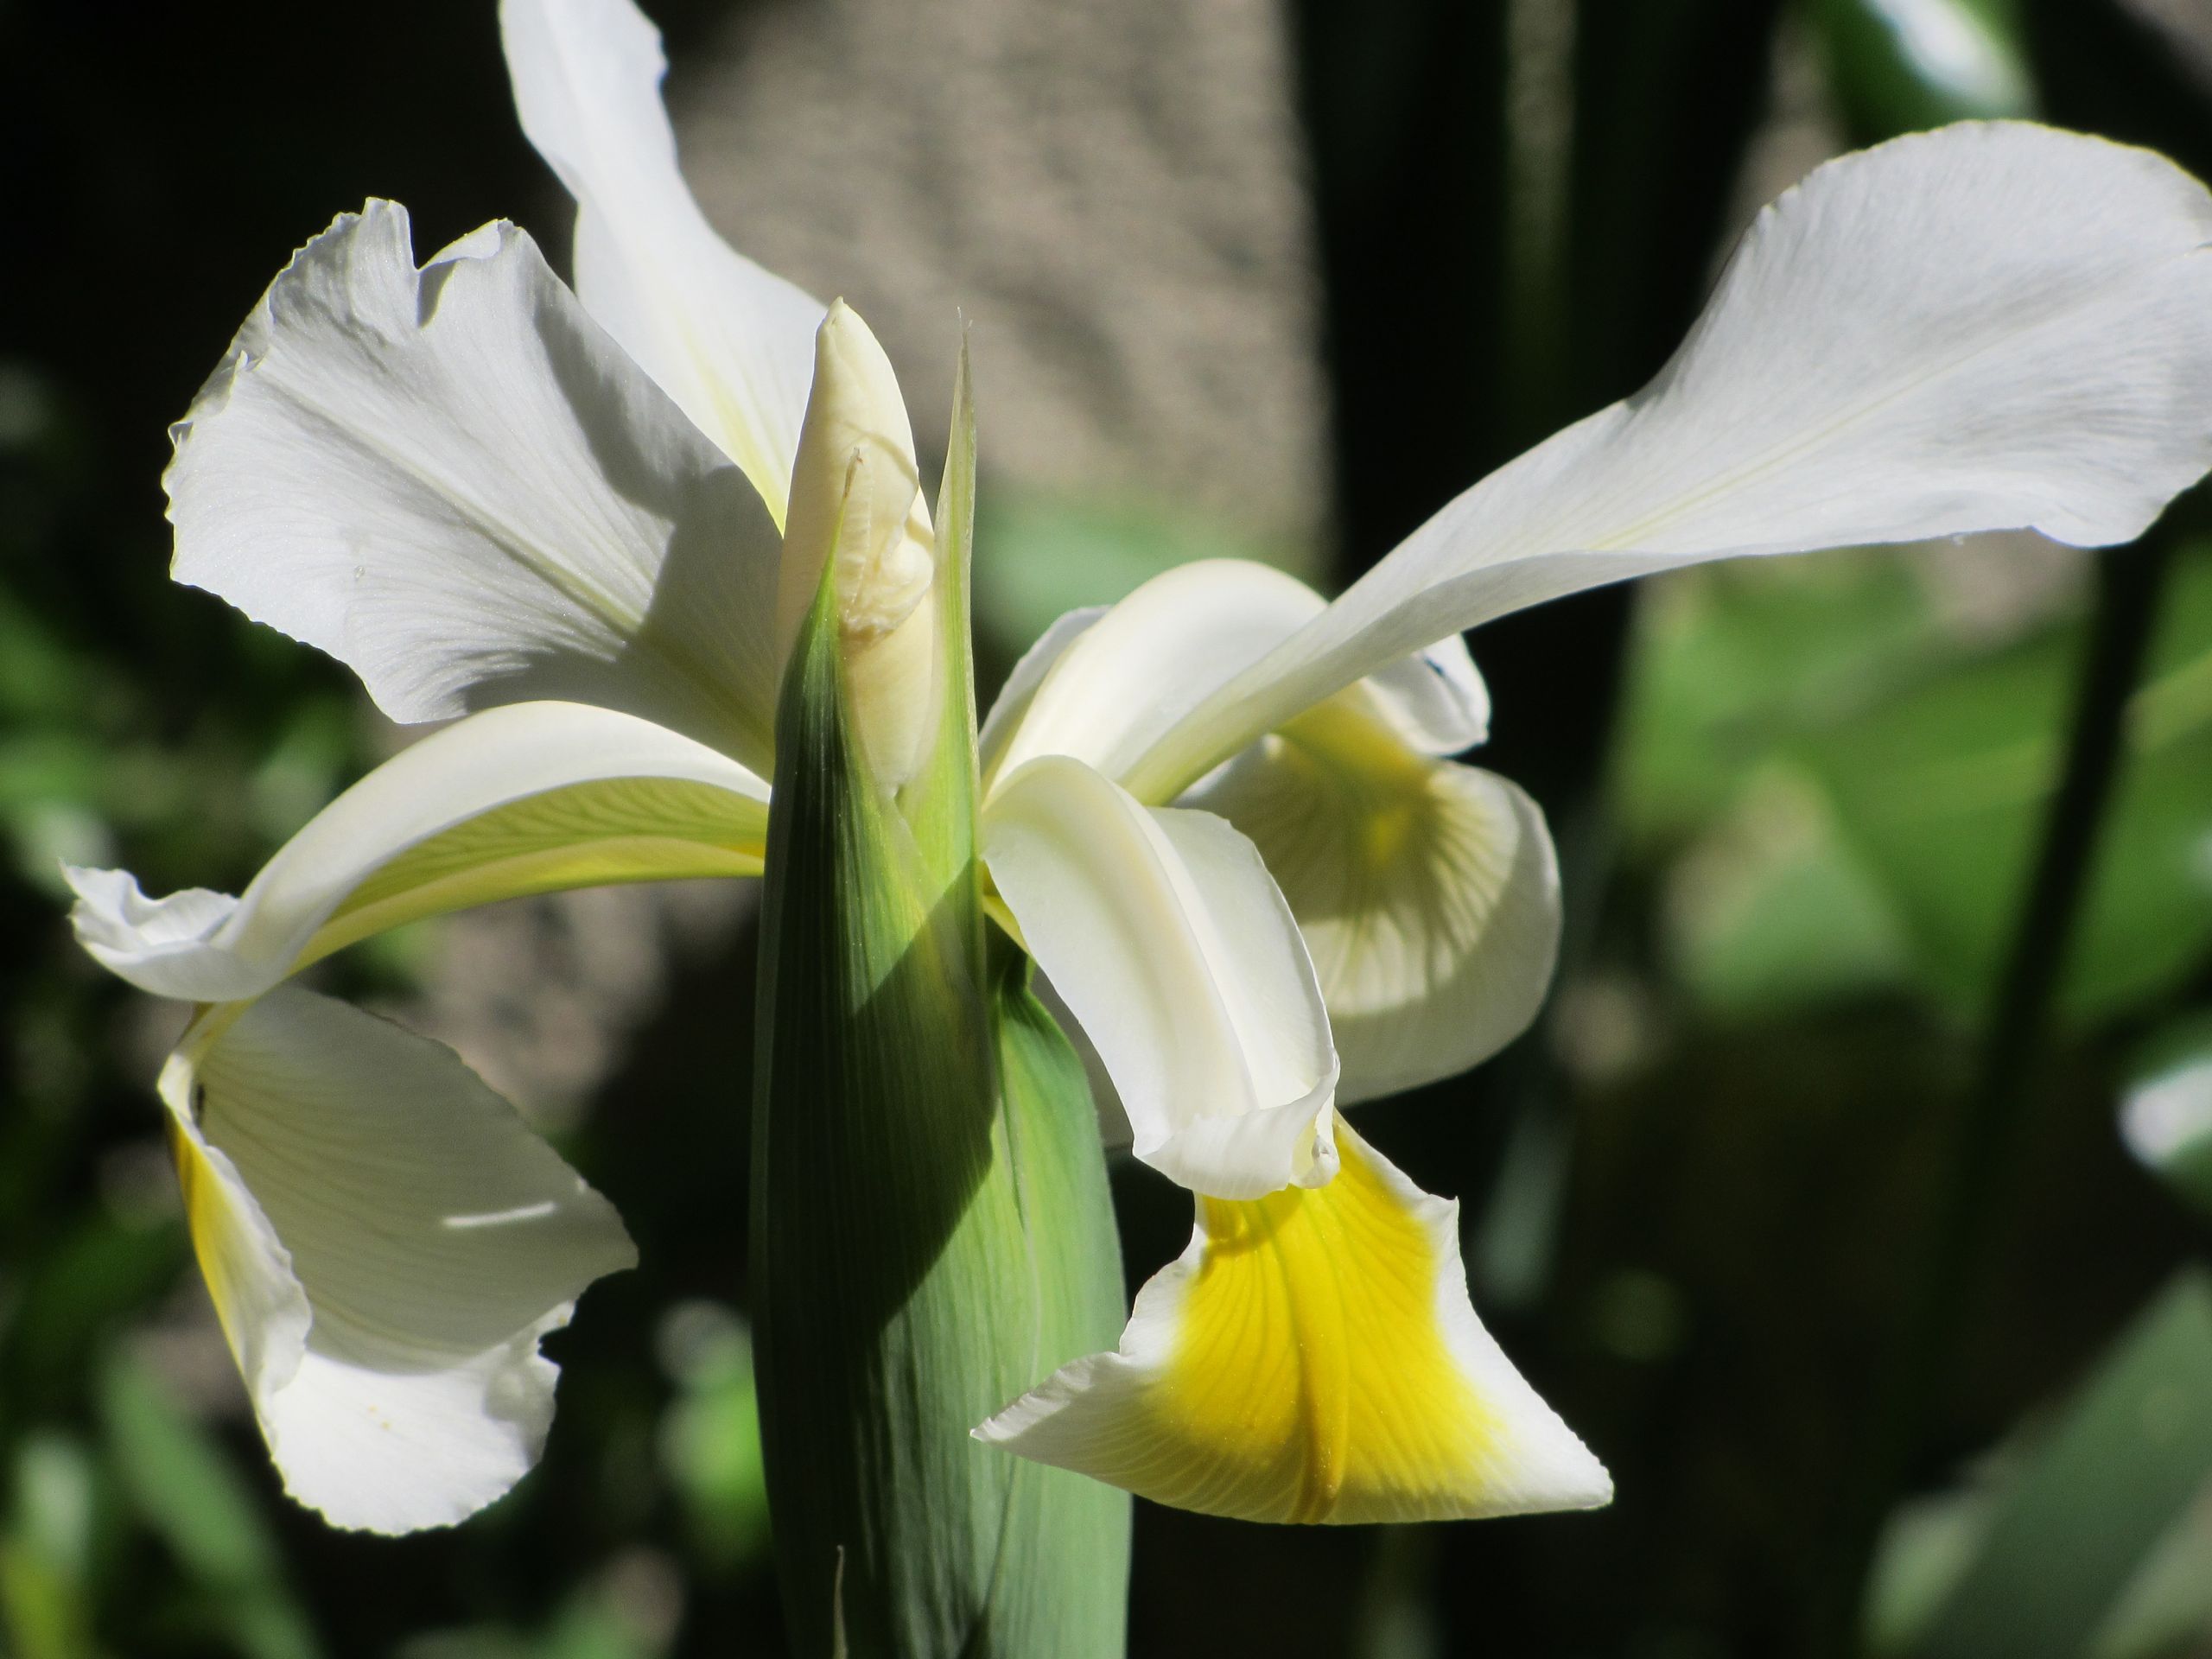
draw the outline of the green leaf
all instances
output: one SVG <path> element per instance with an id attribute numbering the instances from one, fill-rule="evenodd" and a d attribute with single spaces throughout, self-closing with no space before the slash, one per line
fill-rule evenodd
<path id="1" fill-rule="evenodd" d="M 899 804 L 925 865 L 958 912 L 951 922 L 966 932 L 970 969 L 981 969 L 982 915 L 976 863 L 976 822 L 981 798 L 970 614 L 976 499 L 976 432 L 967 345 L 963 338 L 956 372 L 951 432 L 936 518 L 938 543 L 934 590 L 938 632 L 937 644 L 938 731 L 925 766 L 902 791 Z"/>
<path id="2" fill-rule="evenodd" d="M 2080 1659 L 2162 1541 L 2212 1477 L 2212 1278 L 2193 1268 L 2177 1276 L 2115 1344 L 2018 1475 L 1998 1494 L 1977 1551 L 1910 1650 L 1920 1659 Z"/>
<path id="3" fill-rule="evenodd" d="M 1672 909 L 1677 972 L 1707 1008 L 1735 1018 L 1757 1017 L 1830 998 L 1892 985 L 1908 977 L 1911 959 L 1901 922 L 1881 884 L 1841 841 L 1819 789 L 1792 769 L 1778 768 L 1752 783 L 1700 849 L 1677 870 Z"/>
<path id="4" fill-rule="evenodd" d="M 2089 1659 L 2181 1659 L 2183 1655 L 2202 1655 L 2212 1642 L 2212 1575 L 2205 1567 L 2212 1559 L 2212 1482 L 2205 1484 L 2182 1523 L 2172 1529 L 2132 1579 L 2099 1628 L 2088 1649 Z"/>
<path id="5" fill-rule="evenodd" d="M 994 1012 L 1001 1085 L 1013 1154 L 1022 1228 L 1037 1279 L 1037 1346 L 1028 1387 L 1071 1359 L 1116 1346 L 1126 1312 L 1118 1236 L 1093 1104 L 1082 1059 L 1030 988 L 1030 963 L 1001 936 L 995 978 Z M 1000 1452 L 1012 1477 L 1003 1558 L 993 1595 L 993 1624 L 1011 1632 L 1027 1631 L 1027 1647 L 1011 1638 L 998 1650 L 1009 1654 L 1124 1655 L 1132 1506 L 1128 1493 L 1077 1474 Z"/>
<path id="6" fill-rule="evenodd" d="M 165 1543 L 200 1592 L 205 1617 L 224 1629 L 245 1659 L 315 1659 L 321 1648 L 284 1583 L 279 1554 L 251 1497 L 226 1456 L 200 1426 L 179 1411 L 141 1366 L 120 1355 L 110 1357 L 99 1378 L 99 1404 L 117 1476 L 142 1519 Z"/>
<path id="7" fill-rule="evenodd" d="M 1688 573 L 1655 589 L 1643 620 L 1621 761 L 1621 803 L 1632 844 L 1649 860 L 1681 854 L 1668 921 L 1687 980 L 1725 1011 L 1761 1011 L 1906 980 L 1968 1017 L 1983 1005 L 2003 957 L 2061 762 L 2086 636 L 2077 613 L 2031 622 L 1995 644 L 1945 617 L 1907 556 L 1868 554 Z M 2097 1020 L 2158 994 L 2185 977 L 2212 951 L 2212 868 L 2204 857 L 2204 826 L 2212 821 L 2212 548 L 2198 543 L 2176 560 L 2145 683 L 2131 702 L 2125 753 L 2059 1004 L 2069 1020 Z"/>
<path id="8" fill-rule="evenodd" d="M 97 1502 L 95 1468 L 83 1445 L 59 1433 L 40 1432 L 25 1438 L 16 1458 L 4 1527 L 0 1527 L 0 1651 L 26 1659 L 94 1659 L 99 1650 L 93 1637 L 94 1589 L 92 1553 Z"/>
<path id="9" fill-rule="evenodd" d="M 663 1420 L 659 1444 L 667 1476 L 686 1507 L 701 1554 L 724 1569 L 749 1560 L 764 1549 L 769 1538 L 768 1512 L 751 1338 L 741 1319 L 715 1303 L 695 1303 L 677 1309 L 664 1328 L 664 1345 L 677 1351 L 671 1366 L 680 1391 Z"/>
<path id="10" fill-rule="evenodd" d="M 2082 626 L 2069 621 L 2018 644 L 1929 671 L 1826 733 L 1808 734 L 1796 751 L 1827 784 L 1840 822 L 1891 892 L 1910 930 L 1922 974 L 1936 992 L 1969 1013 L 1980 1006 L 2001 961 L 2061 763 L 2083 645 Z M 2212 810 L 2212 559 L 2202 545 L 2177 564 L 2145 683 L 2130 703 L 2127 741 L 2059 1005 L 2069 1019 L 2093 1019 L 2148 996 L 2190 971 L 2212 945 L 2212 875 L 2203 860 L 2204 829 Z"/>
<path id="11" fill-rule="evenodd" d="M 1926 594 L 1901 563 L 1888 556 L 1865 555 L 1719 565 L 1682 573 L 1647 586 L 1640 607 L 1620 756 L 1622 811 L 1629 834 L 1647 844 L 1690 836 L 1728 808 L 1747 781 L 1771 763 L 1790 740 L 1877 701 L 1903 676 L 1920 671 L 1938 646 Z"/>
<path id="12" fill-rule="evenodd" d="M 63 645 L 30 608 L 3 587 L 0 587 L 0 708 L 16 721 L 48 716 L 72 725 L 81 721 L 85 709 L 96 692 L 105 690 L 97 667 Z"/>

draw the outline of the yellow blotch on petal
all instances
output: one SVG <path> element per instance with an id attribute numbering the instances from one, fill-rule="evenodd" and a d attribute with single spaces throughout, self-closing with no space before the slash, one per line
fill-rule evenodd
<path id="1" fill-rule="evenodd" d="M 1457 1205 L 1428 1196 L 1340 1124 L 1341 1171 L 1325 1187 L 1287 1189 L 1249 1203 L 1202 1198 L 1191 1249 L 1143 1290 L 1119 1352 L 1079 1359 L 977 1430 L 979 1437 L 1045 1462 L 1077 1470 L 1172 1506 L 1255 1521 L 1338 1523 L 1445 1518 L 1594 1506 L 1611 1496 L 1605 1471 L 1511 1367 L 1477 1319 L 1466 1296 L 1456 1235 Z"/>
<path id="2" fill-rule="evenodd" d="M 251 1390 L 281 1385 L 296 1368 L 310 1317 L 306 1300 L 291 1273 L 289 1256 L 225 1155 L 208 1143 L 199 1126 L 198 1065 L 248 1005 L 231 1004 L 203 1008 L 163 1071 L 159 1087 L 167 1108 L 166 1137 L 178 1178 L 190 1241 L 226 1338 Z"/>
<path id="3" fill-rule="evenodd" d="M 177 1176 L 189 1236 L 197 1262 L 226 1333 L 232 1328 L 232 1277 L 223 1246 L 226 1218 L 222 1209 L 215 1178 L 199 1141 L 188 1135 L 174 1118 L 165 1122 L 166 1139 Z"/>
<path id="4" fill-rule="evenodd" d="M 1419 753 L 1400 740 L 1364 688 L 1355 688 L 1320 705 L 1237 758 L 1182 803 L 1223 816 L 1257 847 L 1300 925 L 1324 997 L 1341 1067 L 1338 1103 L 1363 1101 L 1463 1071 L 1496 1052 L 1528 1027 L 1541 1006 L 1555 961 L 1560 916 L 1556 861 L 1541 810 L 1516 785 L 1479 769 Z"/>

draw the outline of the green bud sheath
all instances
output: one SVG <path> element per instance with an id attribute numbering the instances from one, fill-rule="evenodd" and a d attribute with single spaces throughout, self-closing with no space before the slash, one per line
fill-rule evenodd
<path id="1" fill-rule="evenodd" d="M 830 1655 L 838 1617 L 854 1659 L 1120 1656 L 1124 1650 L 1129 1500 L 1116 1490 L 1005 1454 L 971 1440 L 970 1428 L 1071 1357 L 1114 1346 L 1124 1313 L 1118 1247 L 1090 1100 L 1079 1063 L 1027 988 L 1027 962 L 1000 938 L 988 952 L 976 843 L 978 785 L 966 582 L 973 509 L 974 434 L 963 356 L 938 524 L 936 729 L 918 770 L 893 794 L 871 773 L 841 635 L 834 556 L 794 645 L 782 693 L 766 876 L 753 1132 L 751 1250 L 760 1405 L 775 1545 L 797 1656 Z"/>

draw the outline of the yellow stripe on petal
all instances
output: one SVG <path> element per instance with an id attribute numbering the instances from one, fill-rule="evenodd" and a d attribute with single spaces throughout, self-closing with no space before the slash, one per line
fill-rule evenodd
<path id="1" fill-rule="evenodd" d="M 372 935 L 424 918 L 502 899 L 588 887 L 716 876 L 747 877 L 760 874 L 765 853 L 766 806 L 716 785 L 677 778 L 620 777 L 577 783 L 501 805 L 428 838 L 380 866 L 341 902 L 302 954 L 299 967 Z"/>
<path id="2" fill-rule="evenodd" d="M 323 809 L 283 847 L 237 899 L 198 889 L 149 900 L 125 871 L 67 871 L 80 899 L 71 916 L 81 943 L 103 965 L 147 991 L 206 1005 L 248 1001 L 265 993 L 304 964 L 375 932 L 445 911 L 569 887 L 759 873 L 765 847 L 768 785 L 735 761 L 679 734 L 610 709 L 551 702 L 500 706 L 467 717 L 402 751 Z"/>
<path id="3" fill-rule="evenodd" d="M 538 1351 L 541 1338 L 568 1322 L 577 1295 L 597 1277 L 633 1265 L 636 1254 L 613 1211 L 448 1050 L 359 1010 L 288 984 L 254 1001 L 203 1010 L 165 1066 L 160 1084 L 195 1255 L 287 1491 L 339 1526 L 393 1533 L 455 1522 L 505 1492 L 537 1462 L 551 1416 L 556 1367 Z"/>
<path id="4" fill-rule="evenodd" d="M 201 1091 L 196 1075 L 198 1060 L 235 1019 L 234 1012 L 217 1020 L 206 1014 L 196 1020 L 163 1071 L 158 1089 L 168 1109 L 165 1122 L 168 1147 L 178 1175 L 190 1242 L 226 1339 L 248 1387 L 257 1395 L 289 1382 L 302 1359 L 312 1313 L 287 1253 L 227 1156 L 207 1142 L 199 1123 Z"/>
<path id="5" fill-rule="evenodd" d="M 1258 1522 L 1343 1523 L 1452 1518 L 1599 1506 L 1611 1497 L 1606 1472 L 1521 1377 L 1478 1321 L 1467 1297 L 1457 1239 L 1457 1205 L 1425 1194 L 1378 1154 L 1339 1124 L 1340 1173 L 1325 1187 L 1284 1190 L 1247 1203 L 1201 1198 L 1192 1247 L 1143 1289 L 1119 1351 L 1078 1359 L 977 1430 L 977 1436 L 1027 1457 L 1088 1474 L 1175 1507 Z"/>

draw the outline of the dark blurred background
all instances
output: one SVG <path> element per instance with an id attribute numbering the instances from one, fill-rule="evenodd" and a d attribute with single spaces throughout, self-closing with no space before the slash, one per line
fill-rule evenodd
<path id="1" fill-rule="evenodd" d="M 1701 570 L 1510 618 L 1473 642 L 1498 709 L 1486 764 L 1528 783 L 1550 812 L 1567 861 L 1569 948 L 1545 1021 L 1478 1073 L 1364 1109 L 1363 1126 L 1427 1188 L 1462 1195 L 1476 1304 L 1535 1382 L 1613 1468 L 1620 1498 L 1603 1514 L 1417 1529 L 1270 1531 L 1138 1506 L 1133 1653 L 1313 1656 L 1916 1654 L 2164 1659 L 2212 1644 L 2212 531 L 2190 499 L 2140 547 L 2091 557 L 2021 538 Z M 780 1653 L 741 1296 L 753 939 L 746 894 L 694 887 L 539 901 L 415 929 L 332 963 L 330 982 L 454 1041 L 624 1210 L 645 1265 L 593 1291 L 554 1349 L 565 1370 L 550 1454 L 514 1496 L 459 1530 L 396 1541 L 334 1533 L 280 1496 L 189 1259 L 149 1084 L 181 1017 L 103 976 L 70 942 L 56 861 L 129 865 L 149 889 L 241 886 L 281 839 L 397 741 L 339 668 L 165 579 L 164 433 L 290 250 L 369 194 L 408 204 L 422 254 L 493 216 L 524 222 L 564 264 L 567 209 L 513 124 L 490 4 L 0 6 L 0 1653 L 26 1659 L 629 1659 Z M 1837 150 L 1961 116 L 2028 114 L 2144 143 L 2212 172 L 2212 13 L 2198 0 L 1144 0 L 1080 10 L 1029 0 L 661 0 L 679 137 L 699 196 L 741 247 L 878 323 L 928 435 L 942 428 L 959 306 L 974 322 L 985 474 L 978 578 L 987 657 L 998 669 L 1060 608 L 1114 597 L 1166 563 L 1230 550 L 1341 582 L 1479 474 L 1656 370 L 1757 204 Z M 1187 1204 L 1143 1169 L 1116 1171 L 1132 1287 L 1180 1249 Z"/>

